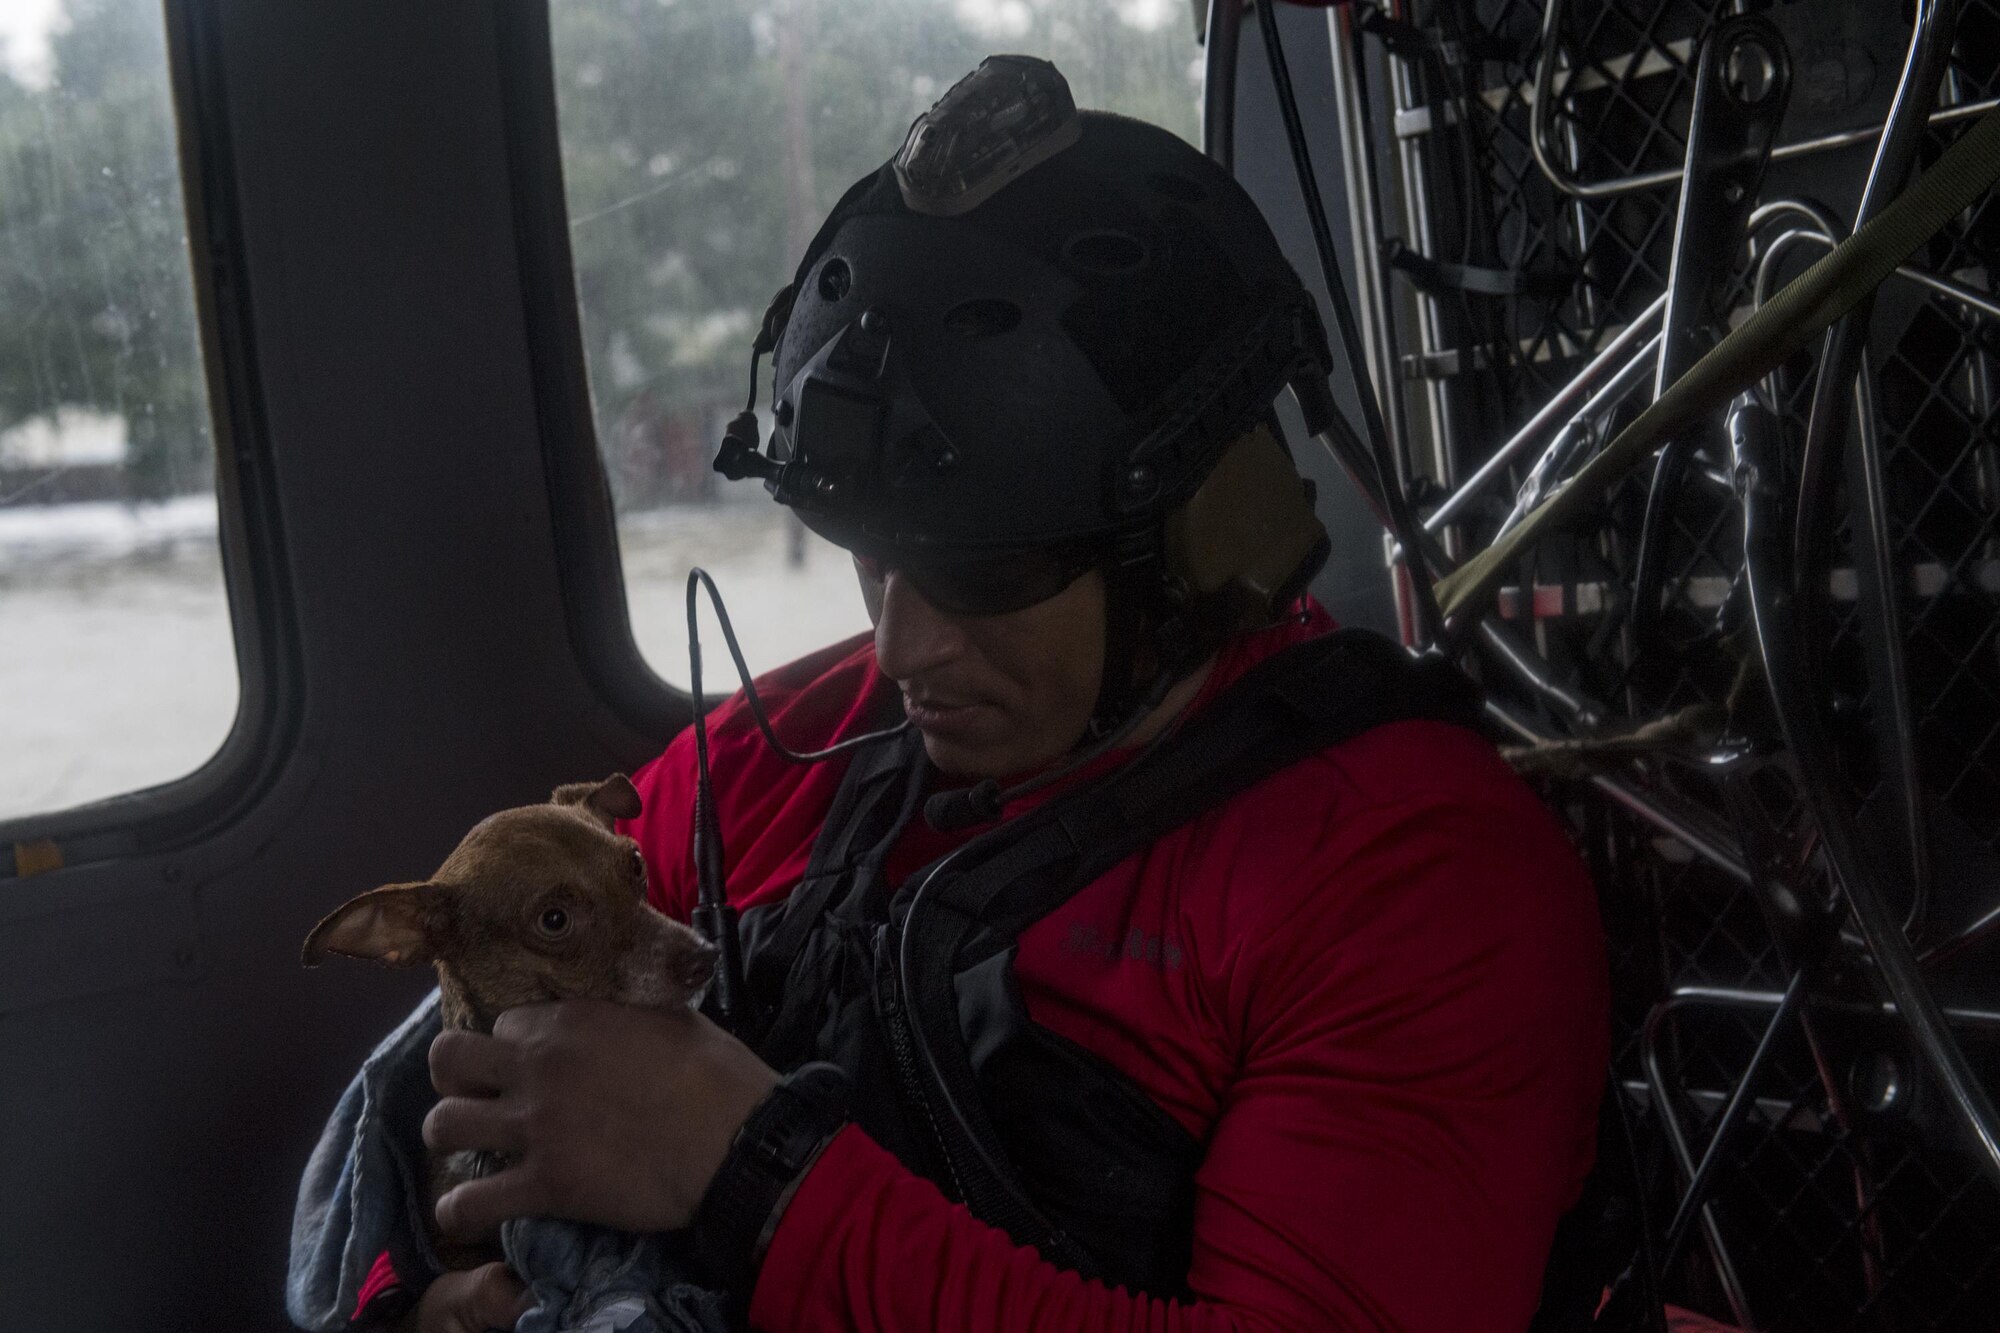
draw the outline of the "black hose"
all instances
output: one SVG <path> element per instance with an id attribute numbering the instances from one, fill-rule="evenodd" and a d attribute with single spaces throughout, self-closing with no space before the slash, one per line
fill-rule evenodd
<path id="1" fill-rule="evenodd" d="M 820 750 L 795 752 L 780 742 L 771 727 L 717 587 L 706 571 L 696 566 L 689 574 L 685 593 L 696 760 L 696 787 L 693 812 L 693 854 L 697 884 L 697 904 L 691 915 L 693 924 L 719 951 L 711 1006 L 720 1025 L 737 1034 L 745 1002 L 742 954 L 736 910 L 727 902 L 725 850 L 712 785 L 697 610 L 697 591 L 707 591 L 754 720 L 770 749 L 788 762 L 806 764 L 831 758 L 904 732 L 910 724 L 859 735 Z"/>
<path id="2" fill-rule="evenodd" d="M 1389 445 L 1376 390 L 1366 375 L 1363 345 L 1334 250 L 1331 228 L 1310 158 L 1310 150 L 1284 54 L 1275 11 L 1276 0 L 1257 0 L 1256 10 L 1273 83 L 1348 372 L 1356 394 L 1390 526 L 1402 552 L 1402 558 L 1409 575 L 1420 640 L 1429 647 L 1444 644 L 1444 622 L 1431 588 L 1430 574 Z"/>
<path id="3" fill-rule="evenodd" d="M 687 617 L 690 663 L 690 688 L 694 700 L 698 763 L 705 765 L 707 753 L 696 595 L 697 586 L 707 591 L 745 695 L 746 704 L 767 745 L 781 758 L 795 764 L 817 763 L 907 731 L 910 725 L 907 721 L 890 728 L 858 735 L 819 750 L 797 752 L 784 745 L 775 735 L 740 648 L 724 603 L 710 575 L 698 566 L 689 572 L 687 591 Z"/>

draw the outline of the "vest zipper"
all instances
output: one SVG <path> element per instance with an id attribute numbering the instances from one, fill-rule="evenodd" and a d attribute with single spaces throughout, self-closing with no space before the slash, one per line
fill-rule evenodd
<path id="1" fill-rule="evenodd" d="M 876 989 L 886 1037 L 899 1088 L 905 1101 L 915 1101 L 929 1135 L 929 1146 L 949 1177 L 954 1198 L 964 1203 L 967 1194 L 928 1095 L 916 1055 L 907 1010 L 902 997 L 897 961 L 901 950 L 901 932 L 885 924 L 876 963 Z"/>

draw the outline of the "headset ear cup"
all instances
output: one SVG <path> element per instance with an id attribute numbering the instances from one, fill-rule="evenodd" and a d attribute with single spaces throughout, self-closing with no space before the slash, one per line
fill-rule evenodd
<path id="1" fill-rule="evenodd" d="M 1270 600 L 1270 615 L 1274 618 L 1285 613 L 1306 594 L 1313 579 L 1324 567 L 1331 553 L 1330 538 L 1322 525 L 1318 539 L 1306 558 L 1295 570 L 1292 578 L 1279 586 Z"/>
<path id="2" fill-rule="evenodd" d="M 1167 517 L 1165 528 L 1165 574 L 1187 588 L 1190 602 L 1202 608 L 1196 618 L 1227 634 L 1281 619 L 1323 565 L 1331 548 L 1328 534 L 1312 509 L 1311 491 L 1275 434 L 1261 423 L 1230 445 L 1196 491 Z"/>

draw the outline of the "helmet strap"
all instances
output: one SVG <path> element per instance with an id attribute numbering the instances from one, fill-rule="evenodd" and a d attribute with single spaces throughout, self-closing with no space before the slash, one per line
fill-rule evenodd
<path id="1" fill-rule="evenodd" d="M 1150 528 L 1118 537 L 1106 568 L 1105 647 L 1098 695 L 1085 734 L 1088 739 L 1097 739 L 1127 724 L 1134 706 L 1152 692 L 1137 681 L 1140 651 L 1149 614 L 1162 602 L 1162 562 L 1158 529 Z"/>
<path id="2" fill-rule="evenodd" d="M 1085 736 L 1093 740 L 1134 722 L 1134 708 L 1155 708 L 1173 686 L 1200 667 L 1219 645 L 1223 626 L 1209 624 L 1200 607 L 1187 604 L 1166 572 L 1161 529 L 1157 524 L 1120 538 L 1106 572 L 1106 642 L 1099 693 Z"/>

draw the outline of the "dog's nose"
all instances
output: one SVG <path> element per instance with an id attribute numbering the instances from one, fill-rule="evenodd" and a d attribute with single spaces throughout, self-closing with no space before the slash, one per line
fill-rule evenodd
<path id="1" fill-rule="evenodd" d="M 707 985 L 713 976 L 719 952 L 717 945 L 704 940 L 689 942 L 684 952 L 678 968 L 680 983 L 689 991 L 698 990 Z"/>

